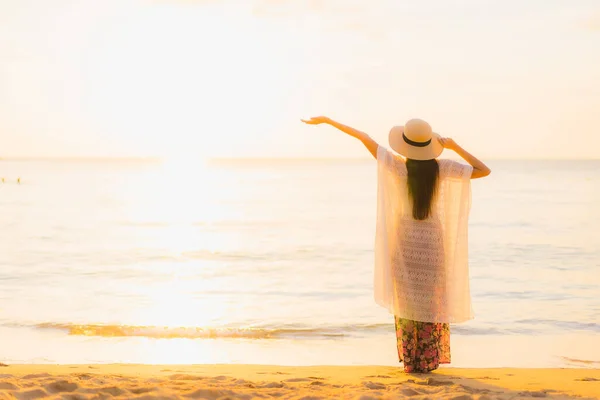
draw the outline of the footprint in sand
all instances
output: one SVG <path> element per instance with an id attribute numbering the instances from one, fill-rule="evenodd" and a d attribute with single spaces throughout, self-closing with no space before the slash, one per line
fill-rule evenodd
<path id="1" fill-rule="evenodd" d="M 31 374 L 23 376 L 22 380 L 23 379 L 34 379 L 50 377 L 51 375 L 47 373 L 40 373 L 38 374 Z"/>
<path id="2" fill-rule="evenodd" d="M 278 372 L 259 372 L 256 374 L 264 374 L 281 375 L 290 375 L 290 373 L 277 371 Z"/>
<path id="3" fill-rule="evenodd" d="M 443 380 L 431 378 L 429 378 L 424 381 L 418 382 L 415 383 L 422 385 L 433 386 L 446 386 L 452 385 L 456 384 L 452 381 Z"/>
<path id="4" fill-rule="evenodd" d="M 120 396 L 127 392 L 125 392 L 125 390 L 115 386 L 109 386 L 105 387 L 101 387 L 96 391 L 101 394 L 107 394 L 114 397 Z"/>
<path id="5" fill-rule="evenodd" d="M 463 384 L 459 384 L 458 386 L 463 390 L 471 394 L 489 394 L 491 391 L 488 389 L 480 389 L 471 387 Z"/>
<path id="6" fill-rule="evenodd" d="M 600 382 L 600 379 L 589 377 L 583 377 L 585 378 L 576 379 L 576 381 L 589 382 Z"/>
<path id="7" fill-rule="evenodd" d="M 525 392 L 520 392 L 519 395 L 522 396 L 527 396 L 537 398 L 543 398 L 547 397 L 547 393 L 545 392 L 540 391 L 534 392 L 527 391 Z"/>
<path id="8" fill-rule="evenodd" d="M 400 392 L 405 396 L 410 397 L 419 395 L 423 394 L 411 388 L 405 388 Z"/>
<path id="9" fill-rule="evenodd" d="M 154 388 L 150 387 L 133 387 L 135 388 L 130 388 L 129 391 L 134 394 L 138 395 L 150 392 L 154 390 Z"/>
<path id="10" fill-rule="evenodd" d="M 44 391 L 40 389 L 31 389 L 33 390 L 24 391 L 20 392 L 12 393 L 17 399 L 35 399 L 39 398 L 48 397 L 48 394 Z"/>
<path id="11" fill-rule="evenodd" d="M 79 388 L 79 385 L 75 383 L 64 380 L 59 380 L 46 385 L 43 387 L 50 393 L 73 392 Z"/>
<path id="12" fill-rule="evenodd" d="M 213 389 L 199 389 L 195 391 L 184 395 L 184 397 L 195 399 L 218 399 L 223 397 L 227 398 L 231 393 L 230 391 L 225 391 Z"/>
<path id="13" fill-rule="evenodd" d="M 223 381 L 233 379 L 227 376 L 220 375 L 220 376 L 213 377 L 211 380 L 214 381 Z"/>
<path id="14" fill-rule="evenodd" d="M 472 396 L 465 394 L 461 395 L 460 395 L 453 397 L 452 396 L 452 400 L 473 400 L 474 398 Z"/>
<path id="15" fill-rule="evenodd" d="M 169 376 L 169 379 L 174 380 L 201 380 L 205 379 L 205 377 L 186 374 L 174 374 Z"/>
<path id="16" fill-rule="evenodd" d="M 233 383 L 236 385 L 245 387 L 250 388 L 254 388 L 256 387 L 254 383 L 250 381 L 248 381 L 244 379 L 238 379 Z"/>
<path id="17" fill-rule="evenodd" d="M 369 389 L 376 390 L 383 390 L 387 388 L 388 387 L 384 384 L 376 382 L 366 381 L 367 382 L 363 382 L 363 385 Z"/>
<path id="18" fill-rule="evenodd" d="M 0 390 L 17 390 L 20 388 L 15 385 L 9 382 L 0 382 Z"/>
<path id="19" fill-rule="evenodd" d="M 259 388 L 284 388 L 285 386 L 286 385 L 282 382 L 271 382 L 263 385 L 259 386 Z"/>

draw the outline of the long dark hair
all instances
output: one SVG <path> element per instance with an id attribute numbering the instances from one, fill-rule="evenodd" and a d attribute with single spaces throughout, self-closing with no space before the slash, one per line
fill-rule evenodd
<path id="1" fill-rule="evenodd" d="M 425 220 L 430 216 L 433 202 L 437 189 L 437 183 L 439 175 L 439 165 L 435 159 L 429 160 L 419 160 L 407 159 L 406 164 L 408 175 L 407 183 L 408 185 L 408 192 L 412 205 L 412 214 L 414 219 L 419 220 Z"/>

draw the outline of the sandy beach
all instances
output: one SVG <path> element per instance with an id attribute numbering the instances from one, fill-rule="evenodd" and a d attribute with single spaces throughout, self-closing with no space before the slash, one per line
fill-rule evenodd
<path id="1" fill-rule="evenodd" d="M 600 399 L 600 370 L 582 369 L 463 369 L 445 368 L 428 375 L 404 374 L 400 368 L 380 367 L 332 367 L 326 366 L 292 367 L 250 365 L 101 365 L 13 365 L 0 367 L 0 399 L 36 399 L 41 398 L 62 399 L 232 399 L 278 398 L 283 399 L 328 399 L 333 398 L 356 399 L 447 399 L 464 400 L 548 398 L 555 399 Z"/>

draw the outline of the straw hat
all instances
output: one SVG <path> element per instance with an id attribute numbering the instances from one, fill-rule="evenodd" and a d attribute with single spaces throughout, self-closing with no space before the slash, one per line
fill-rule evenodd
<path id="1" fill-rule="evenodd" d="M 439 141 L 440 135 L 432 131 L 431 126 L 425 121 L 418 119 L 411 119 L 403 126 L 396 126 L 391 129 L 389 135 L 389 144 L 392 149 L 401 155 L 407 158 L 417 160 L 428 160 L 437 158 L 443 152 L 443 146 Z"/>

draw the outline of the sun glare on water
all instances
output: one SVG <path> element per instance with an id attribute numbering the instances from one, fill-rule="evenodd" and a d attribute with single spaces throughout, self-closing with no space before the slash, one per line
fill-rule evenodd
<path id="1" fill-rule="evenodd" d="M 220 221 L 228 219 L 232 212 L 232 206 L 221 202 L 222 190 L 236 190 L 229 182 L 230 176 L 208 165 L 207 160 L 198 155 L 182 152 L 166 158 L 123 187 L 127 200 L 125 217 L 134 236 L 129 236 L 135 246 L 143 250 L 142 257 L 148 257 L 140 265 L 142 273 L 148 273 L 149 278 L 133 290 L 144 300 L 136 309 L 134 313 L 122 321 L 118 321 L 120 325 L 140 328 L 123 328 L 127 332 L 121 333 L 121 327 L 114 332 L 119 335 L 137 335 L 139 329 L 150 329 L 149 335 L 184 336 L 191 332 L 186 329 L 208 329 L 227 320 L 228 305 L 210 300 L 203 292 L 218 292 L 219 281 L 210 278 L 220 266 L 213 260 L 211 254 L 228 251 L 237 244 L 235 238 L 218 227 Z M 184 330 L 154 332 L 152 327 Z"/>

